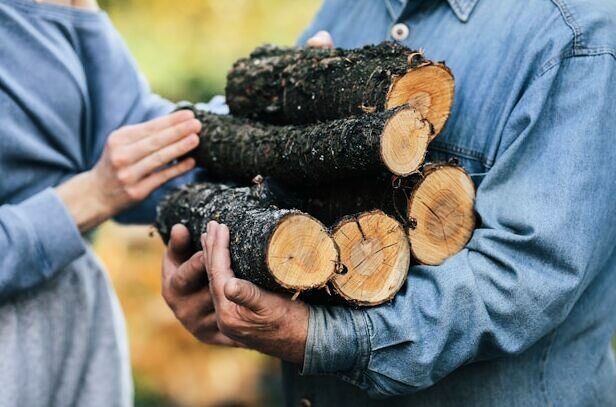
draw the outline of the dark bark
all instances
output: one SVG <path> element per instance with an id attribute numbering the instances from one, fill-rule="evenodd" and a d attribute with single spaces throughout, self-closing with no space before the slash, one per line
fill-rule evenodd
<path id="1" fill-rule="evenodd" d="M 332 225 L 345 216 L 379 209 L 400 221 L 403 225 L 408 226 L 409 222 L 406 216 L 409 196 L 419 176 L 401 178 L 384 174 L 375 176 L 349 179 L 337 184 L 319 186 L 297 187 L 289 186 L 279 183 L 272 179 L 265 179 L 263 190 L 279 207 L 290 208 L 296 208 L 313 216 L 327 225 Z"/>
<path id="2" fill-rule="evenodd" d="M 226 97 L 232 114 L 279 124 L 304 123 L 347 117 L 369 111 L 384 111 L 389 90 L 394 80 L 412 69 L 430 64 L 421 53 L 392 42 L 384 42 L 377 45 L 369 45 L 359 49 L 335 49 L 281 48 L 268 45 L 257 48 L 249 57 L 236 62 L 227 76 Z"/>
<path id="3" fill-rule="evenodd" d="M 191 109 L 203 125 L 200 135 L 200 146 L 192 153 L 198 164 L 213 174 L 246 181 L 257 175 L 273 177 L 285 183 L 299 185 L 320 185 L 346 178 L 378 173 L 389 170 L 384 163 L 381 148 L 381 137 L 388 120 L 395 115 L 405 113 L 411 108 L 406 106 L 386 111 L 310 125 L 275 126 L 232 116 L 218 115 L 199 110 L 188 104 L 183 104 L 178 108 Z M 432 131 L 423 124 L 419 129 L 405 130 L 411 138 Z M 421 161 L 425 152 L 425 144 L 418 143 L 417 157 L 413 158 L 412 163 Z M 408 125 L 415 126 L 415 122 Z"/>
<path id="4" fill-rule="evenodd" d="M 205 232 L 207 224 L 211 219 L 228 225 L 230 233 L 230 250 L 233 269 L 237 277 L 248 280 L 267 289 L 280 292 L 286 291 L 271 275 L 266 258 L 270 238 L 277 227 L 286 216 L 300 212 L 295 210 L 279 209 L 272 205 L 268 197 L 260 193 L 257 187 L 231 188 L 216 184 L 195 184 L 178 188 L 166 196 L 158 206 L 157 228 L 165 243 L 169 241 L 171 227 L 178 223 L 184 224 L 190 230 L 193 251 L 201 250 L 200 236 Z"/>

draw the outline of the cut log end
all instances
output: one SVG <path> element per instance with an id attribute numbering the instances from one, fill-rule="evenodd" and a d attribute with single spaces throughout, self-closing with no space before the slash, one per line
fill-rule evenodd
<path id="1" fill-rule="evenodd" d="M 454 78 L 449 69 L 442 64 L 430 64 L 412 70 L 394 80 L 386 100 L 386 108 L 390 109 L 405 104 L 409 104 L 419 111 L 433 126 L 434 130 L 433 139 L 441 132 L 449 116 L 454 97 Z"/>
<path id="2" fill-rule="evenodd" d="M 338 247 L 320 222 L 308 215 L 295 213 L 284 217 L 277 226 L 269 241 L 266 260 L 271 273 L 278 284 L 287 289 L 300 291 L 324 286 L 328 282 L 335 272 L 339 262 L 339 254 Z"/>
<path id="3" fill-rule="evenodd" d="M 338 274 L 332 279 L 332 284 L 337 293 L 351 304 L 363 306 L 372 306 L 384 303 L 392 299 L 405 282 L 410 263 L 410 256 L 409 243 L 403 227 L 394 219 L 380 211 L 364 212 L 355 218 L 348 218 L 339 223 L 333 232 L 333 236 L 340 249 L 340 261 L 346 268 L 346 273 Z"/>
<path id="4" fill-rule="evenodd" d="M 418 170 L 424 160 L 432 133 L 432 129 L 429 123 L 423 119 L 421 114 L 416 110 L 412 108 L 408 108 L 399 111 L 388 120 L 384 128 L 381 140 L 381 154 L 384 165 L 394 174 L 401 176 L 407 176 Z"/>
<path id="5" fill-rule="evenodd" d="M 437 265 L 461 250 L 470 239 L 476 222 L 474 210 L 475 191 L 473 182 L 463 169 L 454 165 L 436 165 L 426 167 L 424 179 L 415 188 L 410 198 L 408 210 L 409 219 L 415 220 L 417 224 L 408 231 L 412 254 L 419 263 L 430 265 Z"/>

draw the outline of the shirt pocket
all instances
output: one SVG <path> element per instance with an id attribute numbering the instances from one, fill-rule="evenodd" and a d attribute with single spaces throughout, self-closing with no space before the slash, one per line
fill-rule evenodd
<path id="1" fill-rule="evenodd" d="M 430 146 L 426 159 L 426 163 L 453 163 L 462 166 L 470 176 L 474 183 L 476 188 L 478 188 L 488 171 L 488 167 L 485 161 L 478 153 L 468 152 L 462 148 L 454 146 L 445 146 L 440 144 L 435 146 Z"/>

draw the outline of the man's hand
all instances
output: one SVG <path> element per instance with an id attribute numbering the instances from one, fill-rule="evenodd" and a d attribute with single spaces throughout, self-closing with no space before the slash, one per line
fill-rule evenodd
<path id="1" fill-rule="evenodd" d="M 208 234 L 202 238 L 205 262 L 216 314 L 218 327 L 224 335 L 243 344 L 247 347 L 300 365 L 303 360 L 308 327 L 309 309 L 303 302 L 292 301 L 289 297 L 268 292 L 245 280 L 235 278 L 232 270 L 229 249 L 229 229 L 213 221 L 208 224 Z"/>
<path id="2" fill-rule="evenodd" d="M 334 48 L 334 43 L 332 37 L 328 31 L 319 31 L 312 37 L 307 40 L 307 46 L 311 48 L 317 48 L 330 49 Z"/>
<path id="3" fill-rule="evenodd" d="M 210 222 L 207 233 L 202 238 L 203 251 L 189 258 L 180 248 L 188 245 L 188 230 L 177 225 L 172 231 L 172 236 L 163 267 L 163 296 L 182 324 L 200 340 L 205 343 L 218 345 L 247 347 L 298 364 L 303 362 L 305 344 L 307 335 L 309 313 L 307 305 L 284 296 L 268 292 L 247 281 L 235 278 L 230 266 L 229 241 L 229 232 L 226 226 Z M 206 271 L 209 279 L 209 292 L 201 279 Z"/>
<path id="4" fill-rule="evenodd" d="M 172 228 L 170 239 L 164 256 L 162 268 L 162 295 L 168 305 L 185 328 L 199 340 L 205 343 L 229 346 L 241 346 L 240 344 L 230 339 L 220 332 L 214 312 L 214 304 L 207 283 L 207 277 L 202 250 L 190 256 L 190 237 L 188 229 L 182 225 L 176 225 Z"/>

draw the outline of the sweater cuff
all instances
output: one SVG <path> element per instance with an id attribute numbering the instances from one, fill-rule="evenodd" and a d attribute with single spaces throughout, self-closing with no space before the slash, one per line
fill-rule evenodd
<path id="1" fill-rule="evenodd" d="M 367 367 L 370 353 L 370 326 L 365 312 L 343 307 L 310 306 L 309 327 L 303 366 L 301 375 L 336 374 L 351 382 L 358 382 Z"/>
<path id="2" fill-rule="evenodd" d="M 39 255 L 42 274 L 47 277 L 64 268 L 86 252 L 85 245 L 74 220 L 53 188 L 48 188 L 19 204 L 12 207 L 13 211 L 26 228 Z"/>

